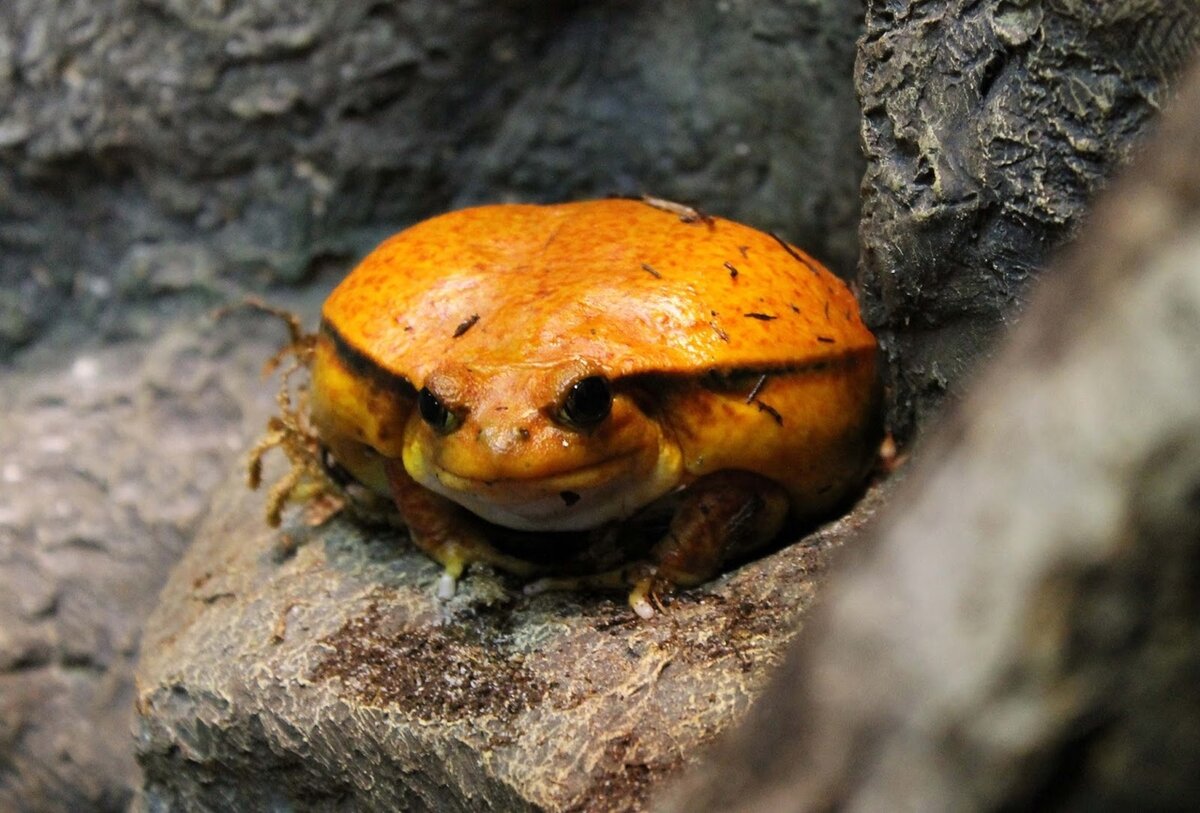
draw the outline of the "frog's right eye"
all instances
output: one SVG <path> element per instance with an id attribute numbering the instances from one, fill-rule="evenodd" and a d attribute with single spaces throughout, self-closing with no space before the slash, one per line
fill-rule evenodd
<path id="1" fill-rule="evenodd" d="M 424 421 L 441 434 L 447 434 L 455 430 L 461 423 L 460 417 L 453 411 L 427 387 L 423 387 L 417 394 L 417 405 L 418 411 Z"/>

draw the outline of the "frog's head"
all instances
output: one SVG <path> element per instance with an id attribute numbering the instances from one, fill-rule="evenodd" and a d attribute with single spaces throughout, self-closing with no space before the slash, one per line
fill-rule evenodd
<path id="1" fill-rule="evenodd" d="M 419 385 L 370 368 L 338 348 L 331 331 L 324 331 L 313 366 L 313 417 L 321 436 L 339 462 L 364 483 L 384 494 L 387 488 L 386 466 L 401 464 L 415 482 L 454 501 L 488 521 L 517 530 L 582 530 L 624 517 L 680 484 L 681 454 L 634 386 L 621 379 L 612 380 L 596 364 L 577 359 L 550 365 L 517 363 L 495 368 L 448 363 L 434 367 Z"/>
<path id="2" fill-rule="evenodd" d="M 431 374 L 417 393 L 415 415 L 407 423 L 403 453 L 404 468 L 415 481 L 499 525 L 526 530 L 579 530 L 624 517 L 677 484 L 681 457 L 660 426 L 637 405 L 634 392 L 586 362 L 576 360 L 547 367 L 516 364 L 497 369 L 444 365 Z"/>

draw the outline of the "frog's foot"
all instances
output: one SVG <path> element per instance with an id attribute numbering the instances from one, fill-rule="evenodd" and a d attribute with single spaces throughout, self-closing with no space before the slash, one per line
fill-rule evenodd
<path id="1" fill-rule="evenodd" d="M 464 518 L 464 525 L 456 529 L 455 536 L 451 538 L 429 534 L 426 530 L 410 524 L 409 531 L 413 543 L 432 559 L 444 567 L 435 590 L 438 600 L 447 601 L 455 595 L 458 581 L 469 566 L 474 563 L 483 563 L 520 577 L 528 578 L 534 576 L 539 571 L 535 565 L 524 560 L 502 553 L 484 539 L 468 518 Z"/>
<path id="2" fill-rule="evenodd" d="M 529 595 L 558 590 L 613 590 L 629 588 L 628 603 L 638 616 L 650 619 L 661 606 L 659 598 L 675 589 L 695 586 L 713 578 L 730 558 L 762 546 L 775 537 L 782 528 L 789 510 L 789 497 L 779 485 L 758 475 L 740 471 L 721 471 L 700 478 L 687 489 L 664 537 L 651 549 L 649 559 L 598 574 L 540 579 L 526 586 L 525 591 Z"/>
<path id="3" fill-rule="evenodd" d="M 645 619 L 651 618 L 661 606 L 659 597 L 672 591 L 674 585 L 658 576 L 656 565 L 648 561 L 637 561 L 624 567 L 594 574 L 560 577 L 543 577 L 527 584 L 524 588 L 525 595 L 538 595 L 548 592 L 562 592 L 595 591 L 610 592 L 632 588 L 628 595 L 628 603 L 637 615 Z"/>
<path id="4" fill-rule="evenodd" d="M 488 564 L 498 569 L 526 578 L 534 576 L 539 571 L 534 564 L 502 552 L 489 543 L 483 529 L 473 515 L 455 503 L 418 485 L 404 470 L 400 461 L 387 464 L 386 469 L 393 497 L 407 527 L 413 543 L 427 555 L 443 567 L 436 590 L 437 599 L 445 601 L 454 596 L 458 581 L 469 565 L 476 562 Z"/>

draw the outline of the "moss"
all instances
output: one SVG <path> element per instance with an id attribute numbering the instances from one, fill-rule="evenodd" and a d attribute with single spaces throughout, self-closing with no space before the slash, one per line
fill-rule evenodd
<path id="1" fill-rule="evenodd" d="M 547 689 L 523 664 L 523 657 L 463 626 L 429 627 L 398 626 L 392 629 L 376 603 L 364 613 L 348 621 L 337 632 L 322 641 L 332 651 L 318 665 L 311 676 L 315 680 L 341 679 L 343 690 L 365 705 L 403 711 L 415 719 L 451 723 L 489 716 L 508 720 L 542 701 Z"/>

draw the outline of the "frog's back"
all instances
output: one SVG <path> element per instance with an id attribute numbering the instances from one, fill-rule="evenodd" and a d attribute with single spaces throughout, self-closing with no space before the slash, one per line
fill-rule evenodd
<path id="1" fill-rule="evenodd" d="M 700 373 L 713 369 L 777 369 L 849 355 L 874 354 L 875 340 L 862 323 L 853 296 L 844 283 L 806 255 L 773 236 L 721 218 L 691 218 L 638 201 L 613 199 L 550 206 L 496 205 L 458 211 L 425 221 L 386 240 L 356 268 L 326 301 L 323 320 L 349 346 L 379 366 L 419 385 L 436 365 L 452 362 L 479 369 L 516 364 L 553 364 L 572 357 L 592 359 L 613 378 L 640 373 Z"/>

